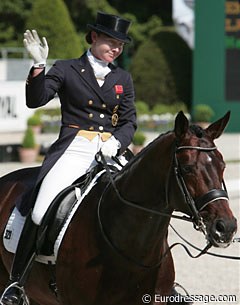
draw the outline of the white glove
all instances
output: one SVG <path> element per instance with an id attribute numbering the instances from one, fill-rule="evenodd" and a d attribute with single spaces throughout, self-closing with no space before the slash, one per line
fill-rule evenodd
<path id="1" fill-rule="evenodd" d="M 106 157 L 110 157 L 109 158 L 116 156 L 119 148 L 121 147 L 121 143 L 113 136 L 112 136 L 102 145 L 101 150 L 102 154 Z"/>
<path id="2" fill-rule="evenodd" d="M 24 37 L 23 42 L 26 49 L 27 50 L 34 61 L 34 67 L 44 67 L 46 66 L 46 62 L 48 55 L 49 48 L 48 47 L 47 41 L 45 37 L 43 37 L 41 42 L 36 30 L 32 30 L 32 33 L 30 30 L 26 30 L 25 34 L 24 32 Z"/>

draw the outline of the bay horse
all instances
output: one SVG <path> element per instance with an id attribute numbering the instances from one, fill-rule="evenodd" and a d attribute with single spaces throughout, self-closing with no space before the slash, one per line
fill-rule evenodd
<path id="1" fill-rule="evenodd" d="M 237 229 L 236 221 L 229 206 L 228 196 L 224 184 L 223 174 L 225 166 L 222 156 L 213 141 L 223 133 L 230 116 L 229 112 L 205 129 L 190 124 L 183 112 L 179 112 L 175 120 L 174 130 L 161 135 L 148 145 L 119 171 L 109 178 L 108 171 L 103 175 L 85 198 L 77 210 L 66 232 L 59 249 L 54 272 L 56 276 L 57 298 L 48 287 L 52 274 L 52 267 L 35 262 L 26 286 L 26 291 L 33 304 L 50 305 L 121 305 L 168 304 L 165 299 L 160 302 L 155 299 L 154 295 L 169 296 L 175 279 L 174 264 L 167 238 L 169 224 L 175 210 L 185 214 L 185 219 L 193 223 L 195 228 L 204 233 L 208 244 L 217 247 L 226 247 L 230 244 Z M 1 237 L 17 196 L 22 193 L 24 181 L 31 172 L 22 170 L 19 174 L 11 173 L 0 179 L 0 233 Z M 0 289 L 3 290 L 7 282 L 13 255 L 5 250 L 1 238 L 0 243 Z"/>

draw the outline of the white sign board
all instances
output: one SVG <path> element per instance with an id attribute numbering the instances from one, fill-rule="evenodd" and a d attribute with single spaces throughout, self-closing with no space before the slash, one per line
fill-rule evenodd
<path id="1" fill-rule="evenodd" d="M 176 29 L 177 33 L 182 37 L 191 49 L 195 48 L 194 47 L 195 25 L 195 17 L 194 8 L 195 0 L 173 0 L 172 4 L 173 6 L 172 10 L 173 8 L 172 16 Z"/>
<path id="2" fill-rule="evenodd" d="M 23 131 L 26 129 L 28 116 L 29 117 L 35 110 L 27 108 L 25 100 L 25 81 L 0 81 L 0 132 L 6 132 Z"/>

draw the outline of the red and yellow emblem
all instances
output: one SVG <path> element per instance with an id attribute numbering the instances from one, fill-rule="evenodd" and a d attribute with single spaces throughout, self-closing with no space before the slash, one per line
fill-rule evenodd
<path id="1" fill-rule="evenodd" d="M 123 86 L 121 85 L 115 85 L 114 89 L 115 87 L 116 98 L 119 99 L 119 95 L 122 94 L 123 94 Z"/>
<path id="2" fill-rule="evenodd" d="M 123 86 L 121 85 L 115 85 L 115 90 L 116 94 L 122 94 L 123 92 Z"/>

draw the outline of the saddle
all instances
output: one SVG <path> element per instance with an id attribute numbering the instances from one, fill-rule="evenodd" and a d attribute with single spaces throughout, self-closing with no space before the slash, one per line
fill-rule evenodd
<path id="1" fill-rule="evenodd" d="M 63 237 L 70 221 L 85 195 L 88 193 L 98 180 L 100 177 L 108 182 L 109 176 L 104 174 L 105 170 L 104 165 L 99 161 L 97 165 L 90 170 L 84 175 L 79 178 L 73 183 L 58 194 L 52 202 L 44 216 L 38 230 L 38 234 L 36 244 L 36 252 L 38 256 L 49 257 L 53 257 L 53 262 Z M 28 175 L 24 175 L 25 187 L 25 192 L 17 198 L 16 207 L 10 217 L 4 233 L 4 244 L 7 250 L 14 253 L 25 221 L 25 218 L 32 208 L 29 198 L 36 178 L 40 168 L 33 168 L 30 170 L 26 170 Z M 119 171 L 121 162 L 115 160 L 115 165 L 107 165 L 113 175 Z M 128 150 L 124 156 L 128 162 L 133 157 L 132 152 Z"/>
<path id="2" fill-rule="evenodd" d="M 47 211 L 42 221 L 38 231 L 37 246 L 37 251 L 42 255 L 48 256 L 53 254 L 54 250 L 54 245 L 57 238 L 65 222 L 72 210 L 75 205 L 78 201 L 81 194 L 84 194 L 86 190 L 97 174 L 104 170 L 102 164 L 98 164 L 88 172 L 58 194 L 52 202 Z M 77 188 L 79 195 L 79 197 L 76 192 Z M 116 167 L 114 170 L 116 171 Z"/>
<path id="3" fill-rule="evenodd" d="M 37 260 L 42 263 L 49 264 L 49 262 L 55 264 L 58 251 L 60 244 L 68 226 L 77 209 L 81 203 L 83 199 L 100 178 L 105 176 L 103 168 L 100 164 L 78 179 L 71 185 L 66 188 L 57 195 L 46 212 L 38 229 L 36 241 L 36 248 Z M 22 214 L 16 206 L 15 206 L 6 225 L 3 236 L 3 243 L 7 251 L 15 253 L 20 236 L 27 216 Z M 28 213 L 31 213 L 31 209 L 28 208 Z M 27 187 L 26 189 L 27 193 L 29 190 Z M 25 195 L 20 197 L 25 198 Z M 18 204 L 20 201 L 18 197 Z"/>
<path id="4" fill-rule="evenodd" d="M 76 188 L 80 194 L 84 194 L 93 180 L 100 172 L 105 170 L 103 163 L 98 162 L 96 166 L 94 167 L 84 175 L 79 178 L 71 185 L 58 194 L 53 201 L 45 214 L 38 231 L 37 246 L 37 253 L 39 252 L 43 255 L 52 255 L 54 252 L 54 245 L 59 234 L 66 220 L 79 199 L 76 193 Z M 116 165 L 108 165 L 109 169 L 113 175 L 119 171 L 123 167 L 120 161 L 115 156 L 114 160 Z M 132 152 L 127 148 L 122 156 L 124 157 L 127 162 L 134 157 Z"/>

